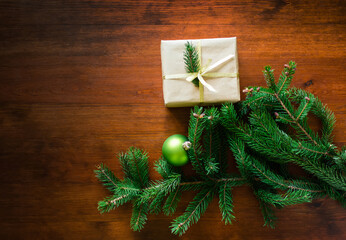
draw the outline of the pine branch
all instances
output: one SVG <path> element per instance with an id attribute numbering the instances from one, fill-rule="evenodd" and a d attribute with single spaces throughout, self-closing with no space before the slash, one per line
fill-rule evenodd
<path id="1" fill-rule="evenodd" d="M 259 189 L 256 195 L 263 201 L 276 207 L 283 207 L 307 202 L 311 202 L 312 197 L 308 194 L 306 194 L 302 195 L 300 192 L 296 191 L 291 192 L 287 192 L 283 195 L 279 194 L 275 194 L 265 190 L 261 189 Z"/>
<path id="2" fill-rule="evenodd" d="M 110 197 L 107 197 L 103 200 L 98 202 L 98 210 L 102 213 L 108 212 L 114 209 L 115 208 L 120 206 L 132 199 L 129 194 L 121 195 L 116 194 Z"/>
<path id="3" fill-rule="evenodd" d="M 211 201 L 213 198 L 213 189 L 211 188 L 207 188 L 205 189 L 204 189 L 196 195 L 194 199 L 188 206 L 184 214 L 177 218 L 172 222 L 171 229 L 172 233 L 181 235 L 186 232 L 191 225 L 191 224 L 195 223 L 199 220 L 201 216 L 206 210 L 208 205 Z"/>
<path id="4" fill-rule="evenodd" d="M 274 70 L 270 68 L 272 67 L 270 66 L 265 66 L 264 69 L 263 73 L 268 87 L 270 88 L 275 92 L 277 92 L 277 87 L 275 83 Z"/>
<path id="5" fill-rule="evenodd" d="M 295 118 L 292 114 L 288 109 L 286 105 L 283 102 L 278 95 L 279 94 L 274 94 L 274 95 L 283 108 L 293 121 L 298 128 L 306 135 L 309 139 L 310 140 L 316 145 L 318 145 L 317 143 L 308 133 L 300 124 Z"/>
<path id="6" fill-rule="evenodd" d="M 272 118 L 268 112 L 264 111 L 261 112 L 256 110 L 251 113 L 249 117 L 249 121 L 254 129 L 255 134 L 256 142 L 261 142 L 261 145 L 265 145 L 265 148 L 260 150 L 265 154 L 277 158 L 277 159 L 270 159 L 276 162 L 282 163 L 290 161 L 289 149 L 291 145 L 292 140 L 289 136 L 279 129 L 275 122 Z M 273 151 L 270 149 L 275 149 L 275 154 L 268 151 Z M 280 161 L 276 160 L 280 159 Z"/>
<path id="7" fill-rule="evenodd" d="M 222 162 L 219 157 L 219 153 L 221 145 L 221 140 L 219 139 L 219 135 L 218 129 L 219 125 L 219 115 L 218 111 L 215 107 L 211 107 L 211 108 L 206 110 L 206 124 L 203 142 L 204 149 L 206 149 L 204 159 L 205 171 L 207 174 L 212 176 L 219 173 L 220 168 L 219 166 Z"/>
<path id="8" fill-rule="evenodd" d="M 180 186 L 178 186 L 175 191 L 170 194 L 166 200 L 166 201 L 163 207 L 163 211 L 165 215 L 169 216 L 174 214 L 176 210 L 177 206 L 181 196 L 181 191 Z"/>
<path id="9" fill-rule="evenodd" d="M 238 167 L 243 176 L 249 176 L 249 172 L 251 172 L 261 179 L 261 181 L 275 188 L 278 188 L 284 190 L 295 190 L 304 192 L 305 191 L 310 194 L 315 193 L 321 195 L 324 191 L 317 185 L 311 182 L 306 181 L 302 182 L 298 180 L 287 180 L 269 170 L 263 163 L 261 163 L 253 157 L 249 155 L 245 152 L 244 143 L 238 140 L 239 141 L 233 141 L 229 144 L 232 151 L 235 155 L 236 160 L 238 164 Z"/>
<path id="10" fill-rule="evenodd" d="M 273 207 L 266 203 L 262 201 L 258 201 L 260 202 L 260 206 L 261 210 L 264 220 L 265 221 L 264 226 L 269 226 L 267 227 L 275 228 L 275 222 L 277 218 L 274 213 L 274 211 Z"/>
<path id="11" fill-rule="evenodd" d="M 330 148 L 325 148 L 325 146 L 313 146 L 310 144 L 306 142 L 299 142 L 292 151 L 301 156 L 305 157 L 309 157 L 313 158 L 317 160 L 321 158 L 326 157 L 332 158 L 333 157 L 332 155 L 328 153 L 329 149 Z"/>
<path id="12" fill-rule="evenodd" d="M 293 180 L 287 180 L 270 170 L 265 164 L 261 163 L 253 157 L 251 157 L 251 162 L 249 163 L 251 170 L 256 176 L 260 178 L 262 182 L 267 184 L 273 187 L 274 188 L 278 188 L 282 190 L 300 191 L 304 192 L 308 192 L 309 194 L 313 194 L 315 193 L 320 197 L 322 193 L 326 192 L 320 187 L 320 186 L 315 183 L 309 181 Z"/>
<path id="13" fill-rule="evenodd" d="M 165 192 L 160 191 L 156 193 L 156 194 L 150 203 L 149 208 L 150 213 L 159 214 L 161 212 L 162 204 L 164 200 L 165 195 L 166 196 Z"/>
<path id="14" fill-rule="evenodd" d="M 296 114 L 296 121 L 299 121 L 301 119 L 305 119 L 305 118 L 313 105 L 314 101 L 314 99 L 312 95 L 310 95 L 310 96 L 303 99 L 300 104 L 297 110 L 295 116 Z"/>
<path id="15" fill-rule="evenodd" d="M 153 182 L 149 184 L 149 187 L 145 188 L 142 193 L 140 202 L 141 201 L 143 203 L 152 200 L 152 198 L 157 196 L 158 195 L 166 196 L 166 195 L 175 190 L 178 186 L 180 182 L 180 175 L 176 174 L 178 175 L 172 175 L 168 178 L 164 180 L 153 181 Z"/>
<path id="16" fill-rule="evenodd" d="M 232 196 L 231 187 L 229 184 L 229 182 L 222 182 L 219 187 L 219 207 L 222 214 L 222 220 L 225 221 L 225 224 L 231 224 L 232 220 L 236 219 L 235 218 L 235 216 L 233 214 L 233 200 Z"/>
<path id="17" fill-rule="evenodd" d="M 134 148 L 130 148 L 128 152 L 128 154 L 133 164 L 132 166 L 133 170 L 137 175 L 135 175 L 135 179 L 139 181 L 141 185 L 141 187 L 145 187 L 147 184 L 149 180 L 148 176 L 149 172 L 148 167 L 148 159 L 147 154 L 146 152 L 142 152 L 140 149 Z"/>
<path id="18" fill-rule="evenodd" d="M 164 179 L 168 178 L 171 174 L 174 174 L 173 167 L 173 166 L 168 163 L 165 159 L 161 157 L 158 161 L 155 162 L 155 166 L 154 168 Z"/>
<path id="19" fill-rule="evenodd" d="M 203 108 L 199 108 L 196 106 L 192 112 L 191 110 L 191 114 L 190 118 L 188 131 L 189 135 L 189 140 L 191 143 L 191 147 L 187 152 L 190 160 L 192 164 L 195 171 L 202 176 L 205 175 L 205 171 L 203 163 L 200 159 L 202 159 L 202 155 L 203 153 L 202 148 L 199 142 L 200 142 L 205 125 L 206 119 L 204 118 L 205 114 L 204 112 L 203 114 Z"/>
<path id="20" fill-rule="evenodd" d="M 132 197 L 135 197 L 139 195 L 142 190 L 141 191 L 140 185 L 139 185 L 132 180 L 130 179 L 124 179 L 124 180 L 118 183 L 118 187 L 115 192 L 116 193 L 119 195 L 128 195 Z"/>
<path id="21" fill-rule="evenodd" d="M 290 61 L 289 64 L 285 64 L 284 69 L 281 74 L 277 85 L 279 90 L 278 89 L 278 94 L 285 91 L 290 84 L 293 78 L 296 68 L 296 63 L 292 61 Z"/>
<path id="22" fill-rule="evenodd" d="M 267 127 L 261 124 L 261 119 L 265 119 L 268 126 L 273 126 L 273 122 L 269 118 L 265 118 L 266 115 L 263 112 L 260 117 L 254 113 L 250 116 L 252 116 L 252 124 L 255 125 L 258 123 L 257 128 L 257 132 L 262 128 L 265 130 L 261 133 L 265 133 L 259 138 L 263 140 L 270 139 L 269 143 L 272 144 L 268 146 L 269 151 L 278 147 L 281 152 L 283 157 L 287 156 L 288 160 L 296 163 L 323 180 L 327 182 L 338 189 L 343 190 L 346 186 L 345 184 L 346 182 L 345 178 L 340 175 L 337 171 L 330 167 L 323 165 L 319 165 L 319 163 L 305 160 L 292 153 L 293 152 L 298 153 L 304 157 L 305 155 L 298 150 L 293 149 L 286 148 L 291 146 L 291 148 L 300 144 L 297 143 L 286 134 L 281 131 L 277 130 L 273 131 L 269 131 Z M 311 153 L 306 155 L 312 157 Z M 325 171 L 321 171 L 322 168 Z"/>
<path id="23" fill-rule="evenodd" d="M 336 121 L 333 112 L 324 105 L 317 97 L 313 96 L 314 100 L 314 103 L 311 109 L 311 112 L 320 119 L 321 119 L 322 125 L 322 139 L 326 142 L 333 140 L 331 135 Z M 302 101 L 307 97 L 311 96 L 312 95 L 301 89 L 293 88 L 291 88 L 288 92 L 289 97 L 296 103 L 298 103 Z"/>
<path id="24" fill-rule="evenodd" d="M 345 172 L 346 170 L 346 147 L 343 147 L 342 149 L 333 159 L 336 164 L 339 168 L 341 170 Z"/>
<path id="25" fill-rule="evenodd" d="M 122 166 L 126 178 L 130 179 L 134 182 L 140 185 L 140 189 L 146 187 L 149 182 L 149 173 L 148 160 L 148 156 L 146 152 L 139 149 L 138 148 L 130 147 L 126 153 L 119 153 L 118 157 Z"/>
<path id="26" fill-rule="evenodd" d="M 269 157 L 271 161 L 276 161 L 280 163 L 284 163 L 290 161 L 290 156 L 282 152 L 282 149 L 277 147 L 282 146 L 282 142 L 278 145 L 275 143 L 269 142 L 270 144 L 268 147 L 268 141 L 266 142 L 262 141 L 262 138 L 258 138 L 258 136 L 245 124 L 241 123 L 241 119 L 239 121 L 236 115 L 235 110 L 233 105 L 226 104 L 221 108 L 222 116 L 222 124 L 228 131 L 233 133 L 239 138 L 246 142 L 248 146 L 257 151 Z M 273 133 L 269 133 L 270 139 Z M 240 125 L 235 125 L 238 123 Z"/>
<path id="27" fill-rule="evenodd" d="M 304 169 L 312 173 L 319 178 L 324 181 L 328 183 L 330 186 L 343 191 L 346 191 L 346 179 L 342 172 L 336 168 L 334 167 L 330 167 L 323 163 L 319 162 L 314 162 L 306 158 L 300 159 L 297 158 L 296 163 L 302 167 Z"/>
<path id="28" fill-rule="evenodd" d="M 141 203 L 135 202 L 133 205 L 133 210 L 131 219 L 130 224 L 131 228 L 135 231 L 140 231 L 144 226 L 147 220 L 147 215 L 149 210 L 148 205 L 150 204 L 146 203 Z"/>
<path id="29" fill-rule="evenodd" d="M 115 176 L 112 171 L 110 171 L 108 167 L 107 167 L 102 164 L 101 163 L 98 167 L 97 165 L 97 170 L 94 170 L 95 173 L 100 182 L 102 182 L 105 187 L 112 192 L 115 192 L 116 188 L 118 187 L 117 184 L 120 180 L 116 177 Z"/>
<path id="30" fill-rule="evenodd" d="M 194 73 L 199 71 L 200 69 L 200 65 L 199 54 L 197 50 L 193 45 L 191 42 L 187 42 L 185 45 L 184 59 L 185 69 L 188 73 Z M 195 79 L 191 82 L 197 87 L 199 86 L 199 82 L 198 78 Z"/>
<path id="31" fill-rule="evenodd" d="M 261 89 L 260 87 L 253 87 L 249 89 L 259 89 L 255 91 L 252 91 L 252 94 L 248 94 L 246 98 L 243 102 L 239 103 L 242 105 L 239 111 L 241 115 L 245 115 L 248 111 L 250 109 L 259 108 L 257 107 L 262 106 L 266 104 L 270 104 L 272 101 L 272 97 L 274 93 L 270 88 L 267 92 L 266 90 L 268 89 Z"/>

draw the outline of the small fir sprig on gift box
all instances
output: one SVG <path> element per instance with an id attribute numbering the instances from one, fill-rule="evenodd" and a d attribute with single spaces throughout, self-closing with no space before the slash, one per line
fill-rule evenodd
<path id="1" fill-rule="evenodd" d="M 185 69 L 187 73 L 194 73 L 199 71 L 201 67 L 200 58 L 199 53 L 196 48 L 191 42 L 187 41 L 186 45 L 185 43 L 184 59 Z M 199 82 L 198 78 L 196 78 L 191 82 L 197 87 L 199 87 Z"/>
<path id="2" fill-rule="evenodd" d="M 161 180 L 150 181 L 147 152 L 131 147 L 126 153 L 118 155 L 125 175 L 123 180 L 118 179 L 106 166 L 101 165 L 95 171 L 98 178 L 113 194 L 98 203 L 98 209 L 102 214 L 130 201 L 134 207 L 130 224 L 133 230 L 142 230 L 149 214 L 157 214 L 161 212 L 168 216 L 174 214 L 183 192 L 191 190 L 197 193 L 182 215 L 173 220 L 171 227 L 172 233 L 181 235 L 187 231 L 190 226 L 198 221 L 214 197 L 219 197 L 219 206 L 224 224 L 231 224 L 234 219 L 232 188 L 245 184 L 252 188 L 262 211 L 265 226 L 274 227 L 276 219 L 274 209 L 279 209 L 286 206 L 309 202 L 315 199 L 327 196 L 337 201 L 345 208 L 346 204 L 345 196 L 346 186 L 345 170 L 346 166 L 346 148 L 338 150 L 332 142 L 332 132 L 335 121 L 334 115 L 317 97 L 303 90 L 294 88 L 288 89 L 296 69 L 296 63 L 286 64 L 278 82 L 275 81 L 273 71 L 269 65 L 265 67 L 263 72 L 268 88 L 253 86 L 245 89 L 246 100 L 235 105 L 228 103 L 219 108 L 213 107 L 205 109 L 196 106 L 191 113 L 188 131 L 188 139 L 192 146 L 186 151 L 197 176 L 192 180 L 186 178 L 180 168 L 174 167 L 161 157 L 155 164 L 155 168 L 162 176 Z M 233 153 L 239 173 L 227 173 L 226 152 L 228 147 Z M 322 120 L 321 135 L 311 129 L 307 121 L 309 112 Z M 288 169 L 288 164 L 298 165 L 307 172 L 310 177 L 299 177 L 292 175 Z"/>

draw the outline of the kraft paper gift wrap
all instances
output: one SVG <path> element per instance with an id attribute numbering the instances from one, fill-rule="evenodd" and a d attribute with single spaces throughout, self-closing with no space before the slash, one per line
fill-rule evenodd
<path id="1" fill-rule="evenodd" d="M 168 107 L 184 107 L 198 105 L 205 105 L 220 104 L 226 102 L 236 102 L 240 100 L 240 95 L 238 71 L 238 62 L 236 38 L 231 38 L 200 39 L 192 40 L 161 40 L 161 47 L 162 72 L 163 80 L 163 92 L 165 105 Z M 193 83 L 186 80 L 186 78 L 172 78 L 173 75 L 186 74 L 185 66 L 183 58 L 184 58 L 185 45 L 187 41 L 191 42 L 194 46 L 200 50 L 201 67 L 205 69 L 207 66 L 220 65 L 210 71 L 214 77 L 211 77 L 207 74 L 203 75 L 203 79 L 217 91 L 215 93 L 202 85 L 196 87 Z M 229 59 L 219 65 L 219 61 L 226 58 Z M 201 86 L 203 91 L 200 91 Z M 227 74 L 230 76 L 225 77 Z"/>

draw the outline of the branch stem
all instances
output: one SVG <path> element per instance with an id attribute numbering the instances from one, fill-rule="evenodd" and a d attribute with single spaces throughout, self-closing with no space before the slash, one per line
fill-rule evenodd
<path id="1" fill-rule="evenodd" d="M 284 109 L 294 122 L 302 131 L 315 145 L 318 145 L 316 141 L 313 139 L 312 138 L 300 124 L 298 123 L 296 118 L 294 118 L 294 117 L 291 113 L 287 108 L 280 98 L 276 92 L 274 95 Z"/>

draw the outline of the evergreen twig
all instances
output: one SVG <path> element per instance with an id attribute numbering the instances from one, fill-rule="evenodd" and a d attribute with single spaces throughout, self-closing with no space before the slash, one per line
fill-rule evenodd
<path id="1" fill-rule="evenodd" d="M 200 63 L 200 57 L 198 52 L 196 48 L 192 43 L 188 41 L 185 45 L 184 58 L 185 70 L 189 73 L 194 73 L 199 71 L 201 66 Z M 197 87 L 199 86 L 199 82 L 198 78 L 196 78 L 191 82 Z"/>

